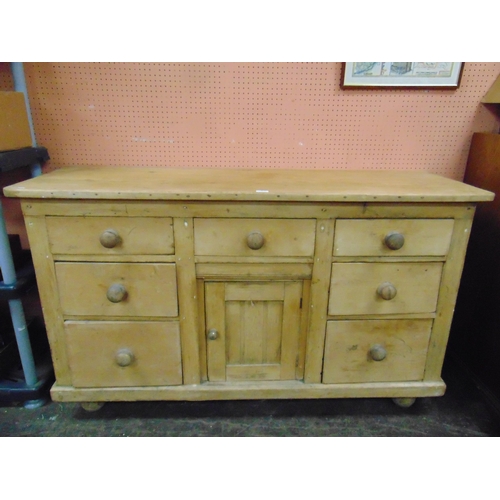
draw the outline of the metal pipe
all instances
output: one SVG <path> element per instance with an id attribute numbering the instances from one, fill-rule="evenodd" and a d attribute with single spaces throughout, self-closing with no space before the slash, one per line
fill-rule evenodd
<path id="1" fill-rule="evenodd" d="M 22 303 L 20 299 L 13 299 L 8 301 L 17 344 L 25 379 L 27 386 L 34 386 L 38 383 L 34 360 L 24 313 Z M 14 285 L 17 279 L 5 222 L 3 215 L 3 208 L 0 200 L 0 267 L 4 284 L 9 285 Z"/>
<path id="2" fill-rule="evenodd" d="M 28 119 L 32 141 L 32 145 L 35 147 L 37 146 L 33 123 L 26 82 L 23 65 L 23 62 L 11 62 L 11 68 L 14 84 L 14 90 L 18 92 L 22 92 L 24 95 Z M 31 175 L 34 177 L 41 175 L 42 171 L 41 165 L 37 163 L 32 165 L 31 166 Z"/>
<path id="3" fill-rule="evenodd" d="M 38 381 L 31 345 L 22 303 L 20 299 L 14 299 L 9 301 L 9 307 L 15 335 L 22 366 L 26 384 L 27 386 L 32 387 L 36 385 Z"/>
<path id="4" fill-rule="evenodd" d="M 12 257 L 9 240 L 3 215 L 3 208 L 0 202 L 0 267 L 2 274 L 3 280 L 6 285 L 14 285 L 17 280 L 15 269 Z"/>

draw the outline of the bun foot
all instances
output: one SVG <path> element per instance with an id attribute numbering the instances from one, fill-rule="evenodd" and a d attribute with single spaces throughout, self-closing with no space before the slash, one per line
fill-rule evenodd
<path id="1" fill-rule="evenodd" d="M 402 397 L 404 398 L 393 398 L 393 402 L 398 406 L 404 408 L 408 408 L 412 406 L 415 402 L 417 398 L 411 398 L 405 397 L 407 398 Z"/>
<path id="2" fill-rule="evenodd" d="M 88 412 L 93 412 L 97 411 L 103 407 L 105 403 L 103 402 L 82 402 L 81 405 L 82 409 L 83 409 Z"/>

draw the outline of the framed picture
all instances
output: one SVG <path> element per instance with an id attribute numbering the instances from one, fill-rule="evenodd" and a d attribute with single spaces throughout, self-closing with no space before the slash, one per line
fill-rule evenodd
<path id="1" fill-rule="evenodd" d="M 341 86 L 343 89 L 390 88 L 442 89 L 457 89 L 460 84 L 464 63 L 458 62 L 343 62 Z"/>

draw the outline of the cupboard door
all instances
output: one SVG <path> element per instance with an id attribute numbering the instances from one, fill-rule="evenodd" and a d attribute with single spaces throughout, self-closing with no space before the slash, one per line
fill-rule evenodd
<path id="1" fill-rule="evenodd" d="M 225 282 L 207 282 L 205 288 L 208 380 L 213 381 L 265 380 L 295 380 L 296 364 L 298 358 L 302 291 L 302 282 L 275 282 L 259 283 Z"/>

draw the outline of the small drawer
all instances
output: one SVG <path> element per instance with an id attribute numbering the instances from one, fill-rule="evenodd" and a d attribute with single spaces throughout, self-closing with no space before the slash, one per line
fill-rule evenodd
<path id="1" fill-rule="evenodd" d="M 439 262 L 403 263 L 333 263 L 332 268 L 331 284 L 328 311 L 329 315 L 407 314 L 412 313 L 431 313 L 436 311 L 437 301 L 443 264 Z"/>
<path id="2" fill-rule="evenodd" d="M 400 381 L 418 381 L 423 379 L 425 368 L 426 358 L 432 325 L 432 320 L 380 320 L 328 321 L 327 326 L 324 361 L 323 378 L 323 383 L 395 382 Z"/>
<path id="3" fill-rule="evenodd" d="M 174 254 L 174 246 L 172 218 L 126 217 L 47 217 L 47 229 L 52 254 L 85 255 L 143 255 Z"/>
<path id="4" fill-rule="evenodd" d="M 114 387 L 178 385 L 182 384 L 181 352 L 179 326 L 178 322 L 80 322 L 66 321 L 65 326 L 65 334 L 70 370 L 74 387 Z"/>
<path id="5" fill-rule="evenodd" d="M 195 219 L 194 226 L 195 255 L 200 256 L 264 256 L 309 257 L 314 255 L 315 233 L 315 220 L 305 219 Z"/>
<path id="6" fill-rule="evenodd" d="M 176 273 L 175 264 L 87 263 L 75 263 L 57 262 L 55 266 L 57 281 L 63 313 L 67 316 L 83 316 L 94 317 L 99 316 L 150 317 L 174 317 L 178 315 Z"/>
<path id="7" fill-rule="evenodd" d="M 454 223 L 454 219 L 378 219 L 348 220 L 340 219 L 336 221 L 334 247 L 334 256 L 445 256 L 449 249 Z"/>

